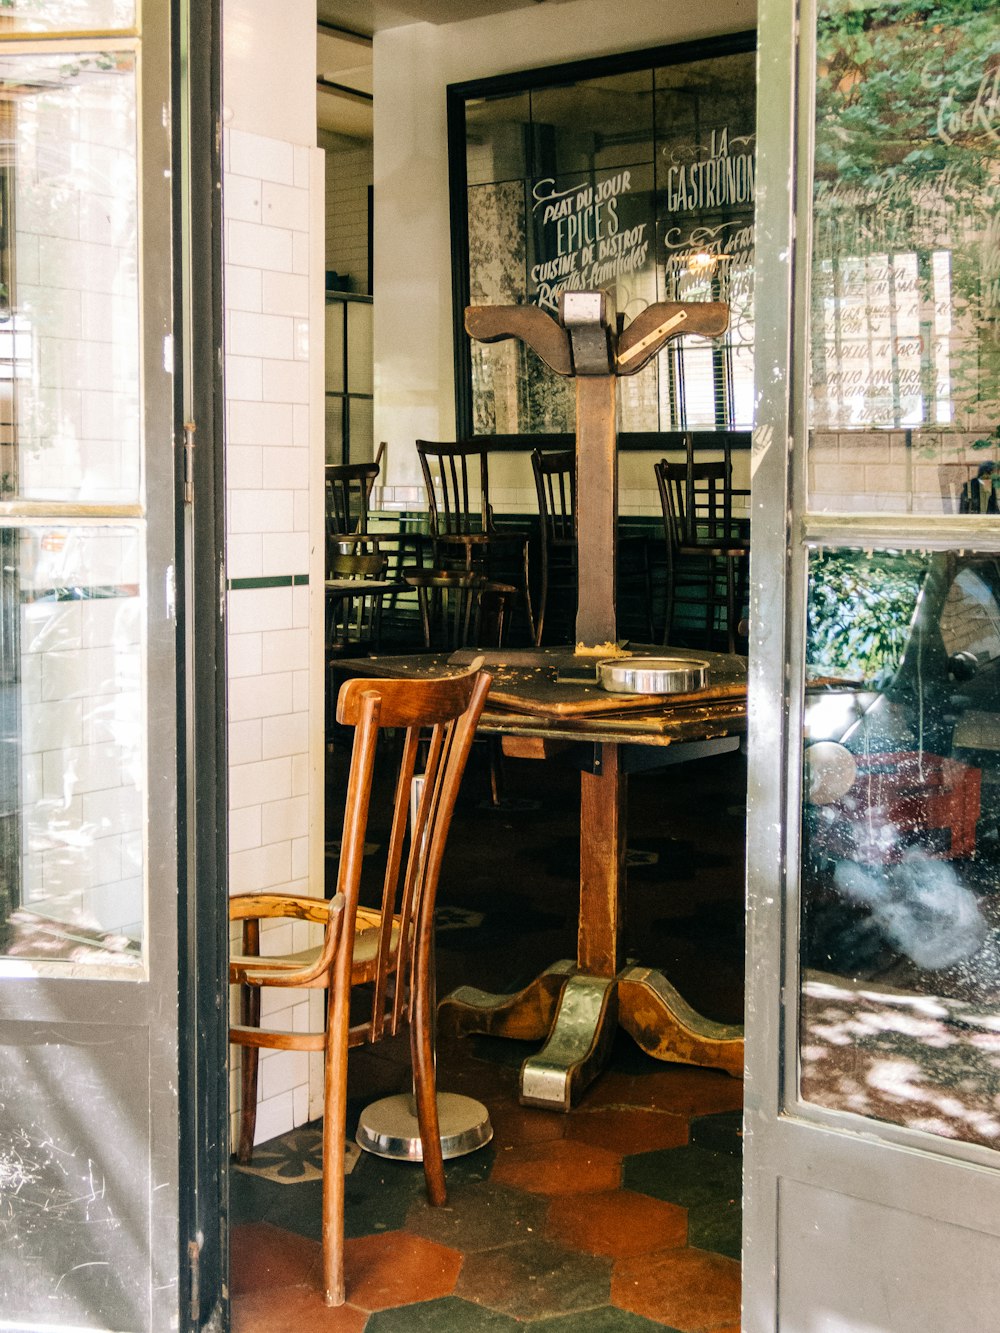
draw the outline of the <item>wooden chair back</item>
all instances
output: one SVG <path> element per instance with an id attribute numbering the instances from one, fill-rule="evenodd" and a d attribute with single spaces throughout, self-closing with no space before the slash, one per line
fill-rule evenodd
<path id="1" fill-rule="evenodd" d="M 543 539 L 549 547 L 576 546 L 575 514 L 575 476 L 576 456 L 574 450 L 556 451 L 544 451 L 537 449 L 532 452 L 531 458 Z"/>
<path id="2" fill-rule="evenodd" d="M 339 549 L 334 541 L 328 551 L 326 593 L 326 644 L 328 657 L 361 656 L 378 645 L 380 631 L 382 602 L 386 589 L 384 581 L 387 559 L 373 543 L 350 542 L 346 549 Z"/>
<path id="3" fill-rule="evenodd" d="M 444 1203 L 445 1191 L 434 1077 L 432 943 L 435 900 L 445 846 L 464 769 L 490 683 L 478 659 L 466 673 L 448 678 L 395 680 L 352 679 L 342 686 L 337 701 L 337 721 L 354 729 L 334 899 L 275 894 L 241 894 L 230 899 L 230 919 L 243 922 L 243 952 L 231 959 L 230 980 L 243 988 L 243 1020 L 230 1028 L 230 1040 L 247 1048 L 244 1058 L 261 1047 L 325 1051 L 323 1214 L 323 1283 L 327 1304 L 344 1303 L 343 1260 L 344 1153 L 348 1048 L 395 1034 L 406 1021 L 409 1025 L 414 1087 L 430 1202 Z M 259 990 L 263 986 L 327 988 L 325 1032 L 280 1031 L 260 1028 Z M 326 927 L 322 944 L 299 955 L 260 957 L 260 921 L 275 916 L 319 923 Z M 371 814 L 386 810 L 382 800 L 372 802 L 378 735 L 388 729 L 401 733 L 387 833 L 370 831 Z M 359 907 L 365 851 L 374 842 L 384 848 L 380 909 Z M 256 1059 L 252 1060 L 253 1088 L 244 1080 L 244 1139 L 252 1144 L 256 1097 Z M 363 1018 L 351 1024 L 351 989 L 365 985 L 371 996 Z M 420 754 L 422 781 L 414 786 Z M 246 1004 L 247 991 L 255 992 L 256 1004 Z"/>
<path id="4" fill-rule="evenodd" d="M 739 540 L 739 534 L 733 522 L 732 509 L 731 468 L 727 461 L 696 463 L 671 463 L 664 459 L 654 465 L 668 543 L 676 551 L 682 548 L 713 547 Z"/>
<path id="5" fill-rule="evenodd" d="M 432 537 L 490 534 L 493 530 L 492 510 L 489 503 L 488 450 L 483 446 L 461 442 L 451 443 L 416 440 L 416 447 L 425 485 Z"/>
<path id="6" fill-rule="evenodd" d="M 379 464 L 374 462 L 353 464 L 328 464 L 325 469 L 326 505 L 326 528 L 328 539 L 337 535 L 364 534 L 368 532 L 368 516 L 370 495 L 379 471 Z"/>

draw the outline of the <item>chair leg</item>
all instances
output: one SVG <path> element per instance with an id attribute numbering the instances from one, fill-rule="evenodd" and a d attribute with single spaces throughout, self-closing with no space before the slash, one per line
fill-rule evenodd
<path id="1" fill-rule="evenodd" d="M 322 1198 L 322 1284 L 325 1303 L 329 1306 L 340 1306 L 345 1300 L 344 1267 L 344 1234 L 346 1111 L 348 1016 L 345 1005 L 336 1005 L 336 985 L 329 990 L 327 1022 L 327 1043 L 324 1074 L 324 1107 L 322 1149 L 323 1175 Z"/>
<path id="2" fill-rule="evenodd" d="M 446 1188 L 437 1104 L 434 1041 L 435 1010 L 433 976 L 433 922 L 422 922 L 415 945 L 417 952 L 413 966 L 413 985 L 409 1026 L 413 1085 L 422 1150 L 426 1189 L 429 1201 L 434 1207 L 446 1203 Z"/>
<path id="3" fill-rule="evenodd" d="M 239 1141 L 237 1148 L 237 1161 L 243 1165 L 249 1165 L 252 1159 L 256 1125 L 259 1052 L 257 1047 L 243 1046 L 241 1052 L 241 1109 Z M 240 998 L 241 1022 L 245 1027 L 260 1027 L 260 987 L 242 985 Z M 259 927 L 255 921 L 244 923 L 244 947 L 246 952 L 259 952 Z"/>
<path id="4" fill-rule="evenodd" d="M 534 643 L 536 647 L 541 645 L 547 602 L 549 577 L 547 549 L 543 538 L 541 565 L 541 581 L 538 612 L 535 624 Z"/>

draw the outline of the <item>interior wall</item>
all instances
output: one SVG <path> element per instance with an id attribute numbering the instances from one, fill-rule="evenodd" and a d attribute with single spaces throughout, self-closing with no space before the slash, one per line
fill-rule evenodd
<path id="1" fill-rule="evenodd" d="M 223 0 L 223 186 L 226 430 L 228 722 L 229 748 L 229 870 L 231 891 L 323 893 L 323 460 L 324 200 L 323 155 L 316 146 L 316 0 Z M 257 1141 L 287 1131 L 310 1117 L 309 1055 L 297 1052 L 265 1052 L 260 1064 Z M 282 952 L 305 945 L 308 926 L 273 921 L 262 930 L 263 951 Z M 275 1027 L 305 1026 L 310 1001 L 265 1000 L 264 1021 Z M 231 1111 L 238 1111 L 238 1052 L 232 1062 Z"/>
<path id="2" fill-rule="evenodd" d="M 375 439 L 388 442 L 384 475 L 393 501 L 422 503 L 423 492 L 413 443 L 416 438 L 455 439 L 446 88 L 451 83 L 752 28 L 756 21 L 756 0 L 623 0 L 611 9 L 605 0 L 577 0 L 442 26 L 418 24 L 377 33 L 374 43 L 374 137 Z M 499 461 L 495 483 L 513 496 L 533 495 L 525 455 Z M 622 487 L 638 485 L 639 469 L 651 468 L 651 455 L 624 455 Z"/>

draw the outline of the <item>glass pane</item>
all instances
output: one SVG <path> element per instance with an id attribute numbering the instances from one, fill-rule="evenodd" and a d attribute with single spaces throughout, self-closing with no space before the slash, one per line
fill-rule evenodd
<path id="1" fill-rule="evenodd" d="M 326 463 L 341 464 L 347 461 L 344 456 L 343 445 L 344 397 L 327 395 L 325 402 L 325 459 Z"/>
<path id="2" fill-rule="evenodd" d="M 325 308 L 325 392 L 344 392 L 346 388 L 344 370 L 345 302 L 328 299 Z"/>
<path id="3" fill-rule="evenodd" d="M 140 964 L 143 934 L 145 853 L 142 633 L 144 599 L 141 588 L 139 534 L 134 529 L 54 526 L 0 530 L 4 561 L 0 627 L 0 748 L 5 752 L 4 795 L 0 811 L 0 952 L 10 957 L 67 961 L 75 965 Z"/>
<path id="4" fill-rule="evenodd" d="M 510 97 L 491 97 L 467 100 L 466 105 L 466 132 L 467 182 L 469 186 L 511 180 L 521 181 L 527 173 L 526 158 L 526 136 L 530 116 L 529 97 L 526 92 Z"/>
<path id="5" fill-rule="evenodd" d="M 800 1092 L 811 1103 L 952 1138 L 995 1146 L 1000 1129 L 1000 905 L 996 871 L 1000 848 L 1000 557 L 993 554 L 835 551 L 811 556 L 809 581 L 802 858 Z"/>
<path id="6" fill-rule="evenodd" d="M 648 69 L 600 77 L 576 83 L 534 90 L 531 95 L 532 171 L 538 177 L 652 162 L 653 153 L 652 71 Z"/>
<path id="7" fill-rule="evenodd" d="M 370 394 L 374 392 L 373 351 L 373 308 L 370 303 L 354 301 L 347 303 L 348 376 L 347 391 L 351 393 L 365 393 Z"/>
<path id="8" fill-rule="evenodd" d="M 134 28 L 136 21 L 136 0 L 0 0 L 0 32 L 77 32 L 114 30 Z"/>
<path id="9" fill-rule="evenodd" d="M 136 502 L 140 488 L 135 72 L 131 55 L 98 53 L 79 57 L 7 56 L 0 59 L 0 445 L 5 493 L 30 499 L 106 503 Z"/>
<path id="10" fill-rule="evenodd" d="M 753 407 L 753 290 L 755 166 L 755 57 L 749 52 L 657 69 L 656 73 L 657 157 L 656 173 L 660 299 L 727 301 L 730 305 L 730 328 L 715 344 L 718 355 L 713 357 L 705 340 L 684 338 L 680 356 L 661 353 L 661 428 L 751 428 Z"/>
<path id="11" fill-rule="evenodd" d="M 860 12 L 854 0 L 824 0 L 818 21 L 812 254 L 810 508 L 947 513 L 960 505 L 962 487 L 975 480 L 979 462 L 996 459 L 1000 440 L 1000 343 L 996 329 L 1000 292 L 997 242 L 997 68 L 1000 34 L 993 5 L 951 6 L 945 24 L 928 20 L 927 11 L 897 4 Z"/>
<path id="12" fill-rule="evenodd" d="M 369 399 L 357 398 L 346 400 L 349 413 L 349 425 L 350 429 L 349 444 L 350 462 L 355 463 L 371 461 L 374 457 L 374 438 L 373 401 Z"/>

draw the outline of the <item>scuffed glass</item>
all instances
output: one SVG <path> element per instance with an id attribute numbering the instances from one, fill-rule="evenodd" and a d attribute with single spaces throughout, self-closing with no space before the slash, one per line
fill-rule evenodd
<path id="1" fill-rule="evenodd" d="M 800 1094 L 807 1102 L 994 1148 L 1000 1136 L 1000 616 L 1000 556 L 972 552 L 917 553 L 840 550 L 812 554 L 809 574 L 802 847 Z"/>
<path id="2" fill-rule="evenodd" d="M 0 33 L 67 32 L 82 32 L 132 29 L 136 22 L 136 0 L 0 0 Z"/>
<path id="3" fill-rule="evenodd" d="M 0 529 L 4 566 L 0 612 L 0 855 L 0 952 L 8 957 L 96 966 L 141 964 L 144 910 L 144 739 L 142 679 L 142 610 L 139 533 L 133 528 L 52 526 Z"/>
<path id="4" fill-rule="evenodd" d="M 1000 32 L 993 0 L 968 0 L 934 10 L 907 0 L 875 7 L 850 0 L 826 0 L 818 6 L 811 285 L 809 507 L 814 511 L 947 513 L 988 511 L 996 511 L 992 477 L 1000 458 Z"/>
<path id="5" fill-rule="evenodd" d="M 138 309 L 136 103 L 135 64 L 131 54 L 95 52 L 70 56 L 0 54 L 0 491 L 6 498 L 83 503 L 136 503 L 140 492 L 139 320 Z"/>

